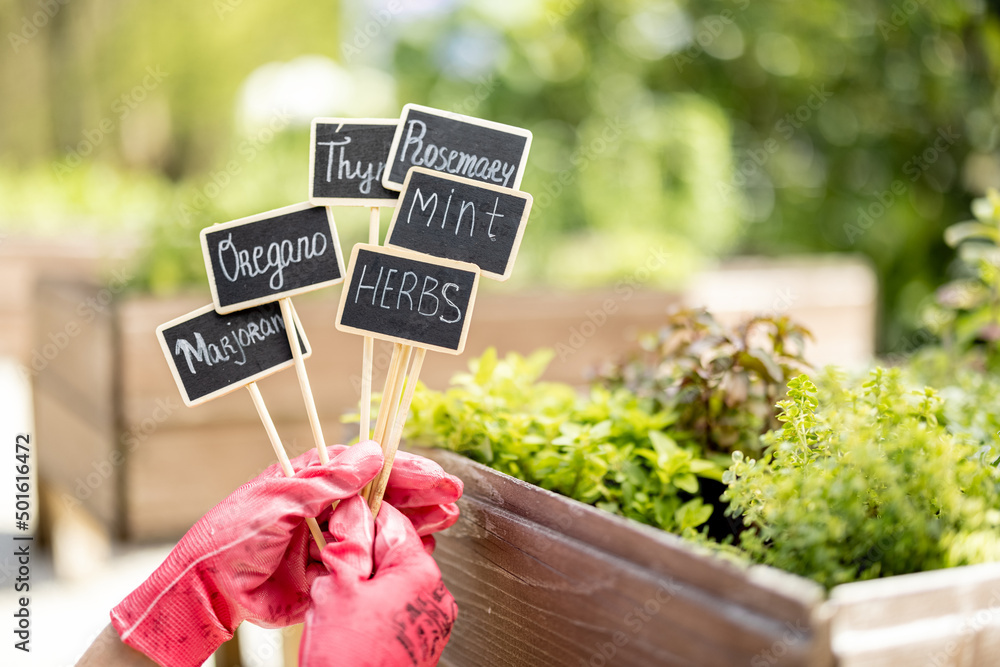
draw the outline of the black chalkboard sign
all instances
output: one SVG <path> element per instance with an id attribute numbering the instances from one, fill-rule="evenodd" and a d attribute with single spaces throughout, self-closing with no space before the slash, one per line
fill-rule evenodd
<path id="1" fill-rule="evenodd" d="M 206 228 L 201 231 L 201 242 L 214 303 L 218 312 L 224 314 L 342 282 L 344 278 L 343 258 L 336 229 L 328 209 L 308 203 L 302 203 Z"/>
<path id="2" fill-rule="evenodd" d="M 408 103 L 403 110 L 388 157 L 389 166 L 383 177 L 383 184 L 389 189 L 400 190 L 410 167 L 425 167 L 432 170 L 515 189 L 519 187 L 526 162 L 532 136 L 530 131 L 512 126 Z"/>
<path id="3" fill-rule="evenodd" d="M 309 200 L 313 204 L 329 206 L 395 206 L 398 193 L 385 187 L 381 184 L 389 151 L 399 121 L 395 119 L 371 119 L 315 118 L 312 123 L 310 147 Z"/>
<path id="4" fill-rule="evenodd" d="M 408 251 L 358 243 L 354 248 L 349 265 L 347 282 L 341 296 L 336 325 L 339 330 L 452 354 L 460 354 L 464 349 L 479 280 L 479 270 L 475 265 L 447 260 L 434 260 Z"/>
<path id="5" fill-rule="evenodd" d="M 218 314 L 211 304 L 159 326 L 156 331 L 162 349 L 185 404 L 191 406 L 206 402 L 292 365 L 293 359 L 283 318 L 279 305 L 273 302 L 226 315 Z M 311 354 L 311 349 L 293 308 L 293 318 L 304 358 Z"/>
<path id="6" fill-rule="evenodd" d="M 477 264 L 483 275 L 502 281 L 510 277 L 532 203 L 532 196 L 520 191 L 431 171 L 423 168 L 412 168 L 407 175 L 398 205 L 393 214 L 386 240 L 386 246 L 396 246 L 438 257 Z"/>

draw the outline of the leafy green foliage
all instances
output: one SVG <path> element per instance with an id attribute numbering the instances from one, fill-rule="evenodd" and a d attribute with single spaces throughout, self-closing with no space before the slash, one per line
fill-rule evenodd
<path id="1" fill-rule="evenodd" d="M 804 341 L 810 332 L 783 316 L 754 317 L 734 328 L 724 326 L 705 310 L 681 310 L 670 315 L 660 331 L 641 340 L 641 352 L 621 363 L 611 365 L 601 371 L 603 382 L 611 388 L 625 387 L 643 398 L 651 399 L 656 409 L 677 412 L 675 428 L 688 434 L 708 451 L 760 453 L 760 435 L 778 425 L 774 405 L 783 396 L 786 379 L 810 368 L 802 356 Z"/>
<path id="2" fill-rule="evenodd" d="M 904 383 L 901 371 L 875 368 L 862 383 L 850 383 L 834 370 L 828 370 L 817 386 L 804 376 L 790 380 L 787 399 L 780 401 L 782 428 L 765 436 L 766 451 L 758 461 L 736 452 L 725 479 L 731 514 L 740 514 L 751 529 L 741 534 L 741 546 L 756 560 L 807 576 L 828 587 L 846 582 L 1000 559 L 998 470 L 987 463 L 973 438 L 950 432 L 941 421 L 942 400 L 932 388 L 912 389 Z"/>
<path id="3" fill-rule="evenodd" d="M 977 444 L 983 457 L 989 457 L 993 448 L 997 445 L 1000 434 L 1000 411 L 993 406 L 1000 406 L 1000 379 L 995 372 L 986 371 L 984 357 L 979 350 L 970 351 L 958 357 L 949 351 L 937 346 L 929 346 L 917 352 L 902 369 L 905 377 L 916 383 L 931 385 L 937 388 L 943 400 L 939 412 L 939 418 L 950 432 Z"/>
<path id="4" fill-rule="evenodd" d="M 934 303 L 923 312 L 923 319 L 928 328 L 940 337 L 945 348 L 957 356 L 975 350 L 982 355 L 987 366 L 994 371 L 1000 364 L 1000 192 L 991 189 L 986 197 L 974 201 L 972 208 L 975 219 L 954 224 L 945 230 L 945 239 L 948 245 L 958 250 L 957 277 L 936 290 Z"/>
<path id="5" fill-rule="evenodd" d="M 638 398 L 626 389 L 594 388 L 583 398 L 569 385 L 537 381 L 553 356 L 550 351 L 539 351 L 526 358 L 513 353 L 500 360 L 492 348 L 470 364 L 470 373 L 455 375 L 450 388 L 442 393 L 418 386 L 405 435 L 410 443 L 452 449 L 508 474 L 609 511 L 674 532 L 697 528 L 707 521 L 713 510 L 699 498 L 699 478 L 721 479 L 722 467 L 701 457 L 697 446 L 680 444 L 671 434 L 674 414 L 652 408 L 651 400 Z"/>

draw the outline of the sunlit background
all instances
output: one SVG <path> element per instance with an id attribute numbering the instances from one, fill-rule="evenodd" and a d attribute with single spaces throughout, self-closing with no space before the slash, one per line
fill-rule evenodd
<path id="1" fill-rule="evenodd" d="M 0 85 L 0 224 L 6 234 L 104 236 L 146 248 L 131 288 L 166 293 L 205 283 L 195 232 L 203 226 L 305 199 L 308 122 L 315 116 L 395 117 L 404 102 L 415 102 L 527 127 L 535 135 L 523 188 L 537 198 L 515 283 L 592 285 L 625 273 L 650 244 L 669 245 L 677 257 L 659 278 L 668 285 L 708 262 L 733 254 L 776 254 L 827 251 L 864 253 L 877 267 L 884 302 L 880 347 L 888 350 L 914 323 L 918 305 L 948 270 L 941 230 L 966 216 L 970 199 L 1000 181 L 997 150 L 998 17 L 982 1 L 904 2 L 668 2 L 439 0 L 303 3 L 198 2 L 140 3 L 106 0 L 0 3 L 6 43 Z M 363 219 L 346 211 L 339 219 L 349 243 L 352 226 L 363 236 Z"/>

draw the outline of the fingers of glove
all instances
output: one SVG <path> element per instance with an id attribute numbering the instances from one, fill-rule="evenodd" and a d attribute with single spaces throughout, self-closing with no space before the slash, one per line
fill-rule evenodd
<path id="1" fill-rule="evenodd" d="M 421 539 L 425 551 L 428 555 L 432 555 L 436 547 L 436 541 L 434 536 L 430 535 L 426 536 L 422 536 Z"/>
<path id="2" fill-rule="evenodd" d="M 411 521 L 418 535 L 422 537 L 446 529 L 455 523 L 459 517 L 459 508 L 454 502 L 450 504 L 399 510 Z"/>
<path id="3" fill-rule="evenodd" d="M 294 471 L 299 471 L 309 466 L 316 465 L 320 465 L 318 452 L 316 448 L 310 448 L 310 449 L 295 457 L 290 460 L 292 467 Z M 285 477 L 284 472 L 278 463 L 276 462 L 270 465 L 261 472 L 257 479 L 270 478 L 276 478 Z M 347 448 L 347 446 L 338 444 L 327 446 L 328 458 L 333 458 Z"/>
<path id="4" fill-rule="evenodd" d="M 300 480 L 312 482 L 316 490 L 307 507 L 308 513 L 302 516 L 316 516 L 322 514 L 329 504 L 333 501 L 357 495 L 360 490 L 377 475 L 383 464 L 383 455 L 379 446 L 371 440 L 343 450 L 330 460 L 328 465 L 310 466 L 296 473 L 295 477 L 286 481 Z M 279 484 L 285 480 L 276 480 L 272 483 Z"/>
<path id="5" fill-rule="evenodd" d="M 376 523 L 376 534 L 374 542 L 374 552 L 375 578 L 395 568 L 409 567 L 419 572 L 427 570 L 428 560 L 433 572 L 440 576 L 435 563 L 427 554 L 419 537 L 410 521 L 396 509 L 387 503 L 382 503 Z"/>
<path id="6" fill-rule="evenodd" d="M 364 443 L 343 451 L 327 465 L 307 467 L 290 478 L 257 479 L 243 486 L 198 522 L 209 521 L 216 529 L 227 526 L 234 531 L 272 526 L 281 534 L 287 533 L 304 517 L 319 516 L 333 501 L 355 495 L 378 473 L 383 461 L 381 450 L 373 443 Z"/>
<path id="7" fill-rule="evenodd" d="M 318 450 L 314 446 L 291 460 L 293 470 L 298 471 L 310 466 L 321 465 Z M 333 459 L 348 448 L 346 445 L 337 444 L 327 446 L 328 459 Z"/>
<path id="8" fill-rule="evenodd" d="M 450 503 L 455 502 L 462 496 L 463 484 L 459 478 L 444 471 L 438 463 L 424 457 L 399 450 L 396 455 L 390 475 L 385 496 L 385 500 L 397 508 L 401 508 Z"/>
<path id="9" fill-rule="evenodd" d="M 342 581 L 352 578 L 362 581 L 368 579 L 372 571 L 372 546 L 375 538 L 373 518 L 366 502 L 360 496 L 356 495 L 342 501 L 330 517 L 329 530 L 333 539 L 322 552 L 322 561 L 328 570 Z"/>

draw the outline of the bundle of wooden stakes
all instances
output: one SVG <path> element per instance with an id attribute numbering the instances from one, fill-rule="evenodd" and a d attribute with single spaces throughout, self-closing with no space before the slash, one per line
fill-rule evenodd
<path id="1" fill-rule="evenodd" d="M 381 445 L 386 460 L 379 474 L 361 493 L 377 515 L 427 350 L 459 355 L 464 349 L 481 274 L 498 281 L 509 279 L 532 204 L 531 196 L 518 190 L 531 144 L 531 133 L 523 129 L 408 103 L 398 119 L 317 118 L 312 122 L 308 201 L 206 228 L 200 235 L 213 303 L 157 327 L 157 336 L 186 406 L 194 406 L 246 386 L 285 475 L 295 474 L 256 383 L 261 378 L 294 365 L 321 464 L 329 459 L 305 364 L 312 351 L 292 304 L 291 296 L 344 282 L 336 322 L 338 330 L 364 336 L 359 441 L 373 439 Z M 335 206 L 369 206 L 369 243 L 354 246 L 346 271 L 333 214 Z M 394 343 L 373 433 L 370 412 L 375 338 Z M 379 245 L 380 207 L 395 207 L 383 247 Z M 319 547 L 326 545 L 316 520 L 307 520 Z"/>

